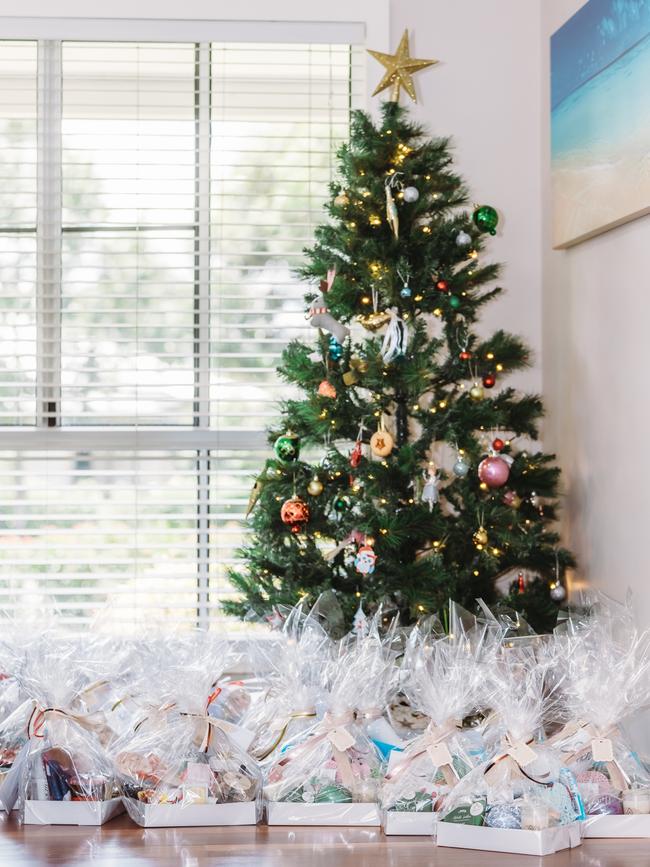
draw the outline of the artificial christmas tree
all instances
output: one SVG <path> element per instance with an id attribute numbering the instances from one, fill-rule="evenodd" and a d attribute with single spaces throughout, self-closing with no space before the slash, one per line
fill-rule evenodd
<path id="1" fill-rule="evenodd" d="M 269 614 L 276 606 L 335 590 L 350 622 L 361 598 L 370 612 L 381 602 L 387 614 L 397 609 L 405 622 L 444 609 L 449 598 L 472 608 L 477 597 L 493 602 L 505 580 L 507 604 L 523 611 L 537 630 L 552 627 L 565 570 L 574 561 L 550 526 L 555 518 L 559 473 L 551 456 L 534 449 L 543 406 L 539 396 L 519 394 L 504 385 L 505 376 L 529 364 L 529 351 L 520 339 L 499 329 L 490 339 L 480 339 L 473 329 L 483 306 L 503 292 L 495 283 L 500 268 L 481 259 L 487 235 L 495 235 L 499 214 L 490 204 L 467 209 L 468 195 L 462 179 L 453 171 L 448 139 L 427 139 L 398 101 L 399 87 L 409 81 L 408 41 L 400 66 L 386 65 L 385 86 L 393 87 L 393 100 L 383 103 L 378 124 L 362 111 L 353 112 L 350 141 L 338 150 L 340 180 L 330 186 L 329 220 L 318 228 L 301 276 L 311 283 L 308 316 L 318 331 L 317 349 L 295 340 L 284 351 L 279 374 L 304 392 L 304 398 L 284 401 L 282 418 L 269 435 L 275 451 L 256 481 L 250 504 L 252 534 L 242 553 L 246 566 L 230 571 L 230 580 L 242 596 L 223 605 L 232 615 Z"/>

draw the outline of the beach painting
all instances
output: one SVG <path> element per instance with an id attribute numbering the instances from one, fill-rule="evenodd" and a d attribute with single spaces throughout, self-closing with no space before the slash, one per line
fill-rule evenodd
<path id="1" fill-rule="evenodd" d="M 590 0 L 551 37 L 551 131 L 554 247 L 567 247 L 650 212 L 650 0 Z"/>

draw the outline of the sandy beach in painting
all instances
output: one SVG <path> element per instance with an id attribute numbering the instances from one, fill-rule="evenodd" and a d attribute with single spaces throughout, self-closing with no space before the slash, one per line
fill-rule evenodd
<path id="1" fill-rule="evenodd" d="M 650 35 L 601 72 L 568 95 L 552 112 L 552 174 L 554 209 L 554 245 L 564 245 L 650 210 Z"/>

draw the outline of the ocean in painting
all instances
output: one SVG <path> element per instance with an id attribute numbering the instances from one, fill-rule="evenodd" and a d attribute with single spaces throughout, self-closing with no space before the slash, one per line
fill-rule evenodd
<path id="1" fill-rule="evenodd" d="M 637 216 L 650 208 L 650 0 L 591 0 L 553 36 L 551 41 L 552 59 L 552 172 L 554 212 L 554 242 L 556 246 L 566 245 Z"/>

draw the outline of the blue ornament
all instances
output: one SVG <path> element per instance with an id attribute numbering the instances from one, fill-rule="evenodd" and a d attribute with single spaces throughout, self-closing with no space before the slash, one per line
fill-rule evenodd
<path id="1" fill-rule="evenodd" d="M 490 827 L 508 829 L 521 829 L 521 812 L 520 807 L 508 804 L 496 804 L 488 809 L 486 816 L 485 824 Z"/>
<path id="2" fill-rule="evenodd" d="M 343 348 L 341 344 L 337 341 L 335 337 L 331 336 L 329 339 L 329 356 L 332 361 L 340 361 L 342 357 L 343 353 Z"/>
<path id="3" fill-rule="evenodd" d="M 400 291 L 400 296 L 405 299 L 410 298 L 412 294 L 412 291 L 410 287 L 406 284 L 404 284 L 404 285 Z"/>

